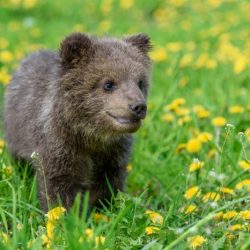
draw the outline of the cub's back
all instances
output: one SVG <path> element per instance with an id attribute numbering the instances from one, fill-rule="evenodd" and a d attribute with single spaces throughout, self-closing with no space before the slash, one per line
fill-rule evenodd
<path id="1" fill-rule="evenodd" d="M 10 83 L 5 92 L 4 111 L 4 116 L 5 134 L 8 147 L 12 154 L 19 157 L 29 159 L 31 153 L 37 149 L 34 146 L 42 136 L 42 130 L 43 124 L 37 122 L 39 115 L 44 104 L 44 100 L 48 94 L 50 84 L 54 84 L 56 78 L 58 74 L 59 66 L 59 59 L 58 54 L 48 51 L 40 51 L 30 55 L 25 59 L 24 59 L 19 67 L 14 74 Z"/>

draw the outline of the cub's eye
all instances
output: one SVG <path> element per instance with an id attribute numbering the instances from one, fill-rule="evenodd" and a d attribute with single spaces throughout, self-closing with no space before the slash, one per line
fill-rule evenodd
<path id="1" fill-rule="evenodd" d="M 142 90 L 143 88 L 143 81 L 141 79 L 138 83 L 139 88 Z"/>
<path id="2" fill-rule="evenodd" d="M 110 91 L 114 90 L 114 83 L 110 81 L 108 81 L 104 83 L 103 87 L 105 91 Z"/>

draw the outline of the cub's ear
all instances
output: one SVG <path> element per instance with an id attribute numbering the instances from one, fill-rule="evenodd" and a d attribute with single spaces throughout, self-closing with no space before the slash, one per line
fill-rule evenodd
<path id="1" fill-rule="evenodd" d="M 145 34 L 141 34 L 143 33 L 139 34 L 138 34 L 130 36 L 125 38 L 124 41 L 132 45 L 137 47 L 140 51 L 144 53 L 148 53 L 152 47 L 150 40 L 150 38 Z"/>
<path id="2" fill-rule="evenodd" d="M 92 44 L 90 38 L 86 35 L 82 33 L 73 33 L 67 37 L 62 41 L 59 53 L 61 58 L 63 67 L 67 68 L 71 68 L 81 60 L 81 59 L 86 61 L 87 62 L 89 60 L 91 52 L 91 48 Z"/>

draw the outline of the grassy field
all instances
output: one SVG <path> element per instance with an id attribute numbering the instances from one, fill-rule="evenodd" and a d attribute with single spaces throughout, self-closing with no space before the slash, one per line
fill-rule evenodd
<path id="1" fill-rule="evenodd" d="M 21 58 L 31 52 L 40 48 L 58 49 L 60 41 L 71 32 L 77 31 L 100 35 L 124 36 L 126 34 L 145 32 L 151 37 L 154 47 L 151 54 L 154 63 L 149 101 L 149 114 L 142 127 L 135 137 L 135 143 L 130 163 L 128 167 L 128 177 L 125 193 L 120 193 L 113 201 L 110 208 L 97 213 L 93 211 L 90 216 L 86 218 L 86 208 L 82 218 L 78 217 L 78 202 L 67 215 L 59 208 L 45 215 L 40 209 L 37 197 L 36 178 L 32 176 L 30 167 L 16 162 L 9 156 L 4 141 L 4 132 L 1 124 L 0 157 L 0 249 L 167 249 L 250 249 L 250 97 L 250 69 L 249 65 L 250 53 L 250 2 L 246 0 L 124 0 L 89 0 L 55 1 L 43 0 L 0 0 L 0 98 L 2 107 L 4 90 Z"/>

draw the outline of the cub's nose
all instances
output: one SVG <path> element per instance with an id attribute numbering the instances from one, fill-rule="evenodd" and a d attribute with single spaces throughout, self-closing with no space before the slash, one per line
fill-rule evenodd
<path id="1" fill-rule="evenodd" d="M 145 118 L 147 109 L 147 104 L 146 106 L 145 102 L 141 102 L 137 103 L 130 105 L 130 107 L 133 112 L 137 117 L 141 119 Z"/>

